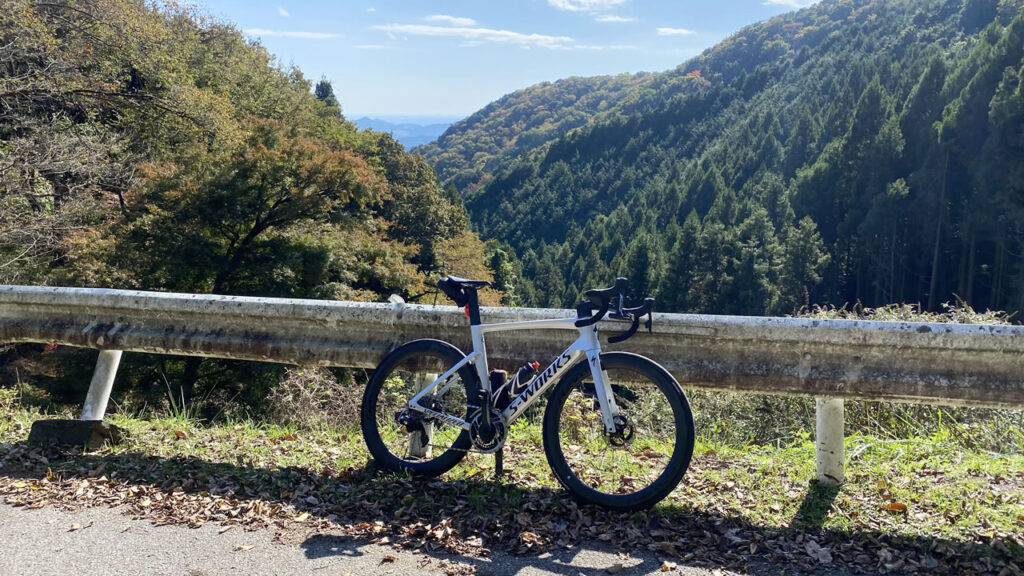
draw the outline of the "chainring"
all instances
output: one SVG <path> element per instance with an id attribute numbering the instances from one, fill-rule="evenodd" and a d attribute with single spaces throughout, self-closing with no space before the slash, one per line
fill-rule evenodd
<path id="1" fill-rule="evenodd" d="M 490 430 L 485 430 L 482 417 L 484 413 L 479 409 L 472 415 L 470 421 L 471 425 L 470 433 L 473 444 L 475 450 L 487 454 L 496 452 L 502 448 L 507 438 L 507 425 L 500 411 L 493 409 L 490 413 Z"/>

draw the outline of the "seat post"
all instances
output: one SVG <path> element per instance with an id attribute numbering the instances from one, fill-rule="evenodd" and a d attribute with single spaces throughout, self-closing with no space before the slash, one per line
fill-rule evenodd
<path id="1" fill-rule="evenodd" d="M 477 326 L 481 324 L 478 296 L 476 288 L 469 287 L 465 287 L 465 292 L 468 297 L 468 303 L 467 305 L 469 314 L 470 324 L 472 326 Z"/>

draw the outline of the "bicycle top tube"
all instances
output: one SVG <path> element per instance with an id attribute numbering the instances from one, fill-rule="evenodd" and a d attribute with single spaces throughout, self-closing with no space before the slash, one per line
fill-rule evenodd
<path id="1" fill-rule="evenodd" d="M 580 330 L 575 324 L 577 318 L 554 318 L 552 319 L 547 319 L 481 324 L 474 327 L 484 334 L 494 332 L 537 329 L 576 330 Z"/>

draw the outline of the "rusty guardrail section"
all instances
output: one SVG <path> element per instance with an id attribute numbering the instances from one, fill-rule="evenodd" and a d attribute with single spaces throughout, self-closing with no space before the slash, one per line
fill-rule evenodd
<path id="1" fill-rule="evenodd" d="M 625 343 L 606 348 L 644 353 L 667 368 L 684 386 L 764 393 L 818 396 L 819 477 L 842 480 L 842 398 L 1010 408 L 1024 407 L 1024 326 L 971 325 L 670 314 L 655 314 L 652 334 L 641 332 Z M 453 306 L 405 305 L 144 292 L 101 289 L 0 286 L 0 343 L 50 342 L 102 350 L 82 419 L 102 420 L 108 392 L 122 351 L 187 355 L 297 364 L 372 368 L 393 347 L 415 338 L 447 339 L 466 351 L 470 348 L 467 325 L 461 310 Z M 515 331 L 487 337 L 488 354 L 493 367 L 513 368 L 532 358 L 542 361 L 564 349 L 573 335 L 559 331 Z M 484 323 L 572 316 L 570 310 L 483 308 Z M 598 326 L 607 336 L 623 329 L 623 325 L 605 321 Z"/>
<path id="2" fill-rule="evenodd" d="M 642 331 L 626 343 L 605 348 L 641 352 L 665 366 L 684 386 L 753 392 L 1012 408 L 1024 406 L 1024 327 L 670 314 L 655 314 L 652 335 Z M 468 326 L 461 310 L 451 306 L 407 305 L 144 292 L 100 289 L 0 286 L 0 343 L 51 342 L 94 349 L 188 355 L 284 363 L 373 368 L 391 348 L 414 338 L 441 338 L 469 350 Z M 488 352 L 495 366 L 516 367 L 526 360 L 560 352 L 573 337 L 559 331 L 523 331 L 488 337 Z M 481 314 L 486 323 L 571 316 L 573 312 L 566 310 L 484 308 Z M 610 335 L 622 329 L 621 323 L 601 322 L 601 333 Z"/>

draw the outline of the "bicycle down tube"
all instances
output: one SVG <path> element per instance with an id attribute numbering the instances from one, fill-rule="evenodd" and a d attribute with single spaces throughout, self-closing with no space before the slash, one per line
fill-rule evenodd
<path id="1" fill-rule="evenodd" d="M 484 334 L 503 331 L 545 329 L 578 330 L 580 336 L 544 370 L 535 376 L 518 396 L 514 398 L 501 414 L 507 423 L 511 423 L 539 398 L 570 369 L 585 358 L 589 364 L 606 431 L 613 433 L 616 429 L 615 418 L 619 412 L 605 374 L 601 369 L 599 357 L 601 352 L 596 329 L 588 327 L 580 328 L 575 325 L 575 319 L 553 319 L 530 321 L 475 325 L 471 327 L 474 351 L 413 397 L 409 404 L 412 409 L 440 418 L 463 429 L 469 429 L 470 423 L 456 417 L 424 407 L 419 402 L 424 396 L 434 394 L 435 388 L 468 363 L 473 363 L 484 393 L 491 394 Z"/>
<path id="2" fill-rule="evenodd" d="M 554 319 L 483 325 L 470 327 L 474 334 L 474 349 L 485 352 L 482 359 L 486 360 L 484 333 L 526 329 L 573 329 L 579 331 L 579 337 L 544 370 L 535 376 L 526 387 L 509 405 L 502 413 L 507 422 L 511 423 L 539 398 L 570 369 L 585 357 L 590 367 L 602 414 L 602 418 L 606 431 L 612 434 L 616 429 L 615 420 L 618 410 L 605 375 L 601 369 L 599 357 L 601 352 L 596 329 L 588 327 L 580 328 L 575 325 L 576 319 Z M 488 368 L 483 365 L 484 374 Z M 479 362 L 476 369 L 481 370 Z M 481 333 L 478 340 L 476 333 Z"/>

